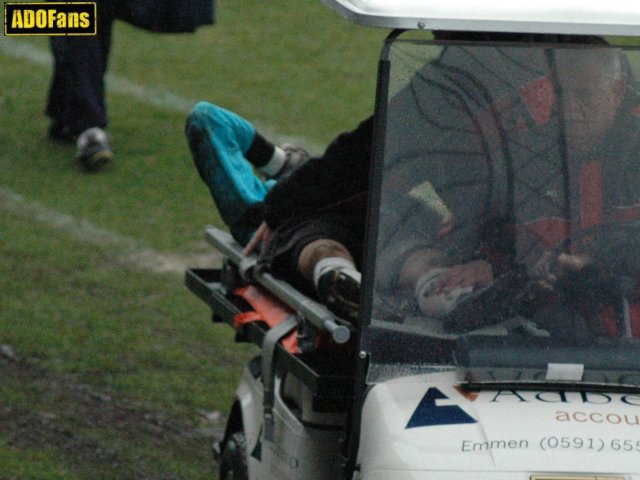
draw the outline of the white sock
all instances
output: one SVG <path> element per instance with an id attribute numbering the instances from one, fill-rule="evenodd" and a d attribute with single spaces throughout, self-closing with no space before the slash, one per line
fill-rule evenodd
<path id="1" fill-rule="evenodd" d="M 343 257 L 327 257 L 322 259 L 314 266 L 313 277 L 314 285 L 317 286 L 320 276 L 328 270 L 341 270 L 357 280 L 361 282 L 361 273 L 356 268 L 353 262 Z"/>
<path id="2" fill-rule="evenodd" d="M 271 177 L 277 174 L 284 166 L 286 162 L 287 156 L 286 152 L 279 147 L 275 145 L 274 153 L 268 163 L 258 168 L 258 171 L 267 176 Z"/>

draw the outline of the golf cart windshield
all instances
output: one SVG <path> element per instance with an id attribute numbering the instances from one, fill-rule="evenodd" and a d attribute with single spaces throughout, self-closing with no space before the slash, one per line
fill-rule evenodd
<path id="1" fill-rule="evenodd" d="M 441 42 L 401 37 L 389 40 L 384 51 L 389 69 L 378 106 L 378 148 L 373 178 L 369 245 L 375 245 L 367 267 L 371 273 L 365 294 L 371 311 L 364 315 L 362 346 L 371 358 L 370 382 L 416 373 L 456 368 L 462 381 L 474 383 L 509 383 L 640 386 L 640 158 L 640 98 L 636 89 L 636 66 L 640 64 L 640 49 L 611 47 L 599 38 L 579 38 L 572 43 L 551 43 L 547 37 L 521 43 L 492 40 Z"/>

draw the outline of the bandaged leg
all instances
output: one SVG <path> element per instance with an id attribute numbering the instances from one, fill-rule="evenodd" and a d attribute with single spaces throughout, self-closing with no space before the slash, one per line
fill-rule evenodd
<path id="1" fill-rule="evenodd" d="M 354 260 L 345 246 L 336 241 L 328 239 L 321 239 L 308 244 L 301 252 L 299 260 L 299 271 L 307 280 L 312 281 L 319 297 L 326 306 L 340 317 L 352 321 L 357 320 L 359 311 L 361 276 L 355 265 Z"/>
<path id="2" fill-rule="evenodd" d="M 440 318 L 451 312 L 459 301 L 474 291 L 474 286 L 462 287 L 456 287 L 449 291 L 440 291 L 441 277 L 449 272 L 449 268 L 434 268 L 421 276 L 416 283 L 415 294 L 416 301 L 421 312 L 427 317 Z"/>

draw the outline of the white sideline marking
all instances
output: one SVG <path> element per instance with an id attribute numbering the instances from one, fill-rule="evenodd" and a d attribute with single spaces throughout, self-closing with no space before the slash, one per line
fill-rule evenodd
<path id="1" fill-rule="evenodd" d="M 158 252 L 145 246 L 139 241 L 133 238 L 117 234 L 108 230 L 98 227 L 86 220 L 79 220 L 72 216 L 47 207 L 36 201 L 30 200 L 19 194 L 0 186 L 0 210 L 61 230 L 67 234 L 85 243 L 101 248 L 108 248 L 115 257 L 116 262 L 124 267 L 160 273 L 184 274 L 185 270 L 190 267 L 201 267 L 219 265 L 222 257 L 213 249 L 208 253 L 182 256 L 175 254 Z"/>
<path id="2" fill-rule="evenodd" d="M 144 104 L 182 113 L 188 114 L 199 100 L 186 98 L 164 89 L 135 84 L 123 77 L 108 73 L 105 77 L 106 88 L 110 91 L 132 97 Z M 0 52 L 11 58 L 25 60 L 32 64 L 51 68 L 53 63 L 52 54 L 25 42 L 6 37 L 0 37 Z M 266 137 L 279 144 L 290 143 L 303 146 L 311 152 L 320 152 L 325 150 L 308 139 L 300 136 L 283 135 L 272 131 L 268 126 L 256 124 L 256 128 Z"/>
<path id="3" fill-rule="evenodd" d="M 130 266 L 157 273 L 174 273 L 183 274 L 186 268 L 221 263 L 221 256 L 213 249 L 207 254 L 195 254 L 188 256 L 158 252 L 145 247 L 136 239 L 120 235 L 94 225 L 86 220 L 79 220 L 70 215 L 51 209 L 36 201 L 30 200 L 0 185 L 0 209 L 25 218 L 33 219 L 39 222 L 64 231 L 76 238 L 95 246 L 108 246 L 116 250 L 116 260 L 124 266 Z M 108 73 L 105 78 L 107 90 L 129 96 L 145 104 L 186 114 L 191 111 L 197 100 L 185 98 L 167 90 L 135 84 L 123 77 Z M 53 60 L 51 53 L 24 42 L 6 37 L 0 37 L 0 52 L 8 57 L 29 62 L 34 65 L 52 68 Z M 266 137 L 271 139 L 276 143 L 292 143 L 304 146 L 312 152 L 320 152 L 322 148 L 305 138 L 274 133 L 268 127 L 257 125 L 258 130 Z"/>

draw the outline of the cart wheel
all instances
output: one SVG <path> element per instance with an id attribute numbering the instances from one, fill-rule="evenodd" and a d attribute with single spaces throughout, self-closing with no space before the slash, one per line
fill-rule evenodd
<path id="1" fill-rule="evenodd" d="M 248 480 L 248 473 L 246 453 L 246 440 L 244 432 L 236 432 L 229 437 L 225 444 L 220 463 L 220 480 Z"/>

